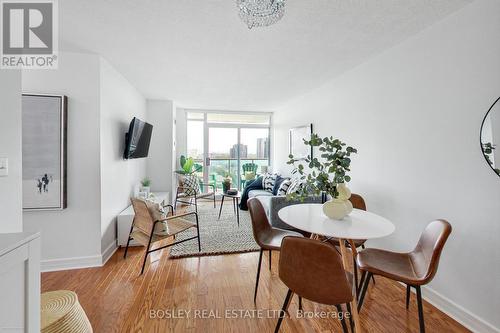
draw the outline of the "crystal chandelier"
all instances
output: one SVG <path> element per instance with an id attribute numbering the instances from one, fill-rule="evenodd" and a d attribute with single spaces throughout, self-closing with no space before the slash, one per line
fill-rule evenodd
<path id="1" fill-rule="evenodd" d="M 285 0 L 235 0 L 239 9 L 239 16 L 248 27 L 249 28 L 267 26 L 271 25 L 279 21 L 284 16 Z"/>

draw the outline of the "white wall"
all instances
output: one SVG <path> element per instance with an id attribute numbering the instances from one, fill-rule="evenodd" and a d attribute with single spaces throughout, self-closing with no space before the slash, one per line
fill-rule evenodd
<path id="1" fill-rule="evenodd" d="M 133 116 L 146 120 L 146 102 L 142 95 L 120 74 L 98 55 L 75 53 L 61 53 L 59 70 L 43 71 L 24 71 L 22 77 L 23 92 L 63 94 L 68 96 L 68 208 L 62 211 L 24 212 L 24 231 L 42 231 L 42 268 L 46 270 L 68 267 L 91 266 L 99 265 L 115 250 L 116 229 L 115 216 L 129 205 L 129 199 L 134 187 L 146 175 L 146 159 L 124 161 L 122 157 L 124 146 L 124 137 Z"/>
<path id="2" fill-rule="evenodd" d="M 130 205 L 130 198 L 133 193 L 133 189 L 146 176 L 146 159 L 123 160 L 123 154 L 125 143 L 125 134 L 128 130 L 130 122 L 135 116 L 146 122 L 146 102 L 143 96 L 118 72 L 105 60 L 101 58 L 100 63 L 100 144 L 101 208 L 101 250 L 107 257 L 115 247 L 116 233 L 116 216 Z"/>
<path id="3" fill-rule="evenodd" d="M 359 154 L 353 159 L 351 188 L 366 198 L 368 209 L 387 217 L 396 224 L 396 232 L 391 236 L 368 245 L 404 251 L 412 249 L 425 225 L 434 218 L 445 218 L 451 222 L 453 231 L 443 253 L 438 273 L 424 294 L 439 306 L 478 331 L 488 332 L 500 327 L 500 291 L 498 281 L 500 274 L 500 252 L 497 239 L 500 234 L 500 180 L 488 166 L 482 155 L 479 142 L 479 134 L 481 122 L 490 105 L 500 95 L 500 45 L 498 41 L 500 26 L 500 2 L 493 0 L 479 0 L 410 39 L 303 96 L 297 98 L 275 112 L 275 163 L 283 172 L 288 152 L 287 130 L 291 127 L 312 122 L 319 135 L 338 137 L 358 148 Z"/>
<path id="4" fill-rule="evenodd" d="M 21 135 L 22 131 L 21 114 L 21 75 L 20 71 L 14 70 L 0 70 L 0 157 L 7 157 L 9 173 L 8 177 L 0 177 L 0 233 L 18 232 L 22 232 L 22 160 Z"/>
<path id="5" fill-rule="evenodd" d="M 83 265 L 92 265 L 100 261 L 101 250 L 100 207 L 101 198 L 100 189 L 100 153 L 99 130 L 100 117 L 99 110 L 99 57 L 95 55 L 71 53 L 62 53 L 59 58 L 59 68 L 55 70 L 32 70 L 22 71 L 22 88 L 24 92 L 63 94 L 68 96 L 68 131 L 67 190 L 68 208 L 62 211 L 23 212 L 24 231 L 41 231 L 42 239 L 42 268 L 46 269 L 60 264 L 60 261 L 69 258 Z"/>
<path id="6" fill-rule="evenodd" d="M 181 128 L 177 127 L 177 110 L 178 108 L 175 102 L 173 104 L 173 108 L 172 112 L 173 116 L 172 141 L 172 151 L 171 153 L 172 159 L 170 164 L 171 166 L 172 173 L 174 173 L 177 168 L 178 161 L 177 154 L 178 154 L 177 149 L 177 136 L 179 131 L 187 132 Z M 173 198 L 177 190 L 177 180 L 176 175 L 173 174 L 171 178 L 171 194 L 170 199 L 173 203 Z"/>
<path id="7" fill-rule="evenodd" d="M 153 125 L 153 133 L 150 146 L 147 167 L 147 175 L 151 180 L 151 187 L 152 191 L 161 192 L 170 192 L 170 200 L 172 197 L 172 193 L 173 172 L 172 163 L 175 156 L 173 152 L 174 146 L 175 131 L 174 118 L 174 103 L 169 100 L 147 100 L 147 121 Z"/>
<path id="8" fill-rule="evenodd" d="M 187 128 L 186 109 L 181 108 L 177 108 L 176 111 L 176 167 L 180 168 L 180 164 L 179 160 L 181 155 L 187 155 Z"/>

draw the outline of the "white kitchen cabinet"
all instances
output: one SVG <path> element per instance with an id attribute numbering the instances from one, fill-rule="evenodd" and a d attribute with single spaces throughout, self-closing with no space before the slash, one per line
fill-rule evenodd
<path id="1" fill-rule="evenodd" d="M 40 233 L 8 233 L 6 234 L 0 234 L 0 332 L 7 332 L 11 333 L 18 332 L 40 332 Z"/>

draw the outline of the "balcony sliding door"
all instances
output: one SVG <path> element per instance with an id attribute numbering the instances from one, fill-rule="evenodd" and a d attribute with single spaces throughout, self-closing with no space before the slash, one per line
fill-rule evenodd
<path id="1" fill-rule="evenodd" d="M 240 189 L 245 186 L 247 181 L 257 177 L 258 174 L 262 173 L 262 166 L 269 166 L 269 128 L 240 128 L 240 153 L 239 158 L 240 165 L 239 169 L 243 172 L 240 173 Z M 243 169 L 245 165 L 247 168 L 251 167 L 255 168 L 245 173 Z"/>
<path id="2" fill-rule="evenodd" d="M 207 162 L 208 166 L 206 169 L 208 173 L 206 176 L 208 179 L 208 183 L 215 184 L 218 190 L 220 190 L 223 178 L 227 176 L 231 177 L 232 181 L 232 187 L 236 187 L 238 183 L 238 156 L 235 147 L 237 147 L 238 139 L 238 128 L 213 127 L 208 127 L 208 157 Z"/>
<path id="3" fill-rule="evenodd" d="M 271 115 L 267 113 L 247 113 L 188 111 L 187 116 L 188 129 L 196 130 L 197 134 L 192 136 L 188 135 L 187 139 L 188 155 L 194 158 L 198 163 L 203 164 L 203 179 L 205 183 L 215 184 L 218 191 L 222 191 L 222 180 L 227 176 L 231 177 L 232 181 L 231 187 L 241 189 L 251 179 L 262 173 L 263 166 L 270 166 L 270 137 Z M 201 147 L 204 147 L 201 155 Z"/>

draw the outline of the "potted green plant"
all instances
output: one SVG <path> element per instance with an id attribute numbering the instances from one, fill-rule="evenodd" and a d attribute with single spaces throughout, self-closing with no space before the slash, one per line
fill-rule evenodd
<path id="1" fill-rule="evenodd" d="M 231 187 L 232 178 L 230 177 L 229 173 L 226 173 L 222 182 L 222 185 L 223 193 L 227 193 L 227 192 Z"/>
<path id="2" fill-rule="evenodd" d="M 141 192 L 145 192 L 146 196 L 147 197 L 148 197 L 150 193 L 150 189 L 151 181 L 149 178 L 144 178 L 141 182 Z"/>
<path id="3" fill-rule="evenodd" d="M 321 160 L 315 157 L 308 156 L 305 160 L 295 159 L 293 155 L 289 155 L 289 160 L 287 163 L 294 166 L 292 173 L 297 174 L 303 185 L 298 193 L 289 195 L 289 198 L 303 200 L 306 196 L 313 195 L 329 195 L 331 199 L 327 201 L 323 204 L 323 212 L 329 217 L 333 219 L 341 219 L 347 215 L 353 210 L 352 205 L 349 200 L 351 193 L 346 185 L 351 179 L 347 172 L 350 172 L 351 154 L 357 153 L 357 149 L 350 146 L 338 139 L 331 137 L 320 138 L 317 134 L 312 134 L 310 140 L 304 140 L 304 144 L 313 147 L 317 147 L 320 152 Z"/>
<path id="4" fill-rule="evenodd" d="M 195 163 L 193 158 L 191 157 L 186 158 L 183 154 L 180 158 L 180 163 L 181 169 L 174 171 L 178 174 L 183 175 L 187 175 L 195 173 L 201 171 L 202 167 L 200 164 Z"/>
<path id="5" fill-rule="evenodd" d="M 181 169 L 174 171 L 177 175 L 177 179 L 179 186 L 183 186 L 184 182 L 184 178 L 202 170 L 202 166 L 199 164 L 195 163 L 193 158 L 191 157 L 187 157 L 181 154 L 180 159 L 180 163 Z"/>

